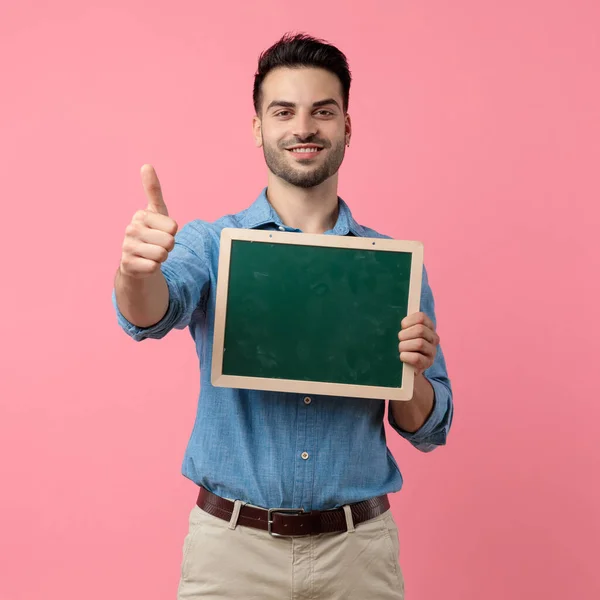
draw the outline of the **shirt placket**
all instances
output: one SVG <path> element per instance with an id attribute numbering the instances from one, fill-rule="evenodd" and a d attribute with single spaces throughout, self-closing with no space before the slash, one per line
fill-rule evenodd
<path id="1" fill-rule="evenodd" d="M 294 457 L 295 465 L 295 481 L 293 499 L 293 507 L 300 507 L 311 511 L 313 499 L 313 488 L 316 453 L 317 452 L 316 443 L 317 439 L 315 430 L 316 426 L 316 410 L 314 397 L 307 395 L 298 395 L 297 400 L 298 414 Z"/>

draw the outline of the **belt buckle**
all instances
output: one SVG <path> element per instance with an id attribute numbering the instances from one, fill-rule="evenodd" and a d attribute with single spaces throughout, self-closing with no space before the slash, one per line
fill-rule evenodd
<path id="1" fill-rule="evenodd" d="M 304 536 L 298 536 L 282 534 L 274 533 L 272 530 L 272 526 L 273 522 L 272 515 L 275 513 L 279 513 L 288 514 L 293 516 L 297 516 L 305 512 L 303 508 L 298 509 L 284 508 L 276 508 L 272 509 L 268 509 L 268 533 L 273 537 L 306 537 Z"/>

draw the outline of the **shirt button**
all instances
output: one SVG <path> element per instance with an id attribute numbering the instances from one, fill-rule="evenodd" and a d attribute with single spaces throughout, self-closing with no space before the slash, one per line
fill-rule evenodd
<path id="1" fill-rule="evenodd" d="M 309 454 L 307 452 L 303 452 L 301 455 L 301 456 L 303 460 L 307 460 L 309 458 Z"/>
<path id="2" fill-rule="evenodd" d="M 305 397 L 304 399 L 304 403 L 307 405 L 309 405 L 312 401 L 310 397 Z"/>
<path id="3" fill-rule="evenodd" d="M 285 227 L 284 226 L 280 226 L 277 228 L 281 231 L 285 231 Z"/>

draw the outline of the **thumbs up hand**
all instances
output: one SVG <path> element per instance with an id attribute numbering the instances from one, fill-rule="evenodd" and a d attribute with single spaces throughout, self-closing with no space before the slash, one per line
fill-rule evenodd
<path id="1" fill-rule="evenodd" d="M 127 276 L 139 279 L 148 277 L 159 271 L 161 264 L 167 259 L 169 252 L 173 249 L 178 225 L 173 219 L 169 217 L 167 207 L 164 201 L 160 183 L 154 169 L 151 165 L 144 165 L 141 170 L 142 183 L 148 200 L 147 208 L 136 212 L 126 229 L 122 249 L 122 255 L 120 265 L 120 272 Z"/>

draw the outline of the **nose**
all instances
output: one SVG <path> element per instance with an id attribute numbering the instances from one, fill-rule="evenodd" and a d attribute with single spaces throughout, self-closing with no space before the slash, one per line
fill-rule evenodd
<path id="1" fill-rule="evenodd" d="M 318 128 L 316 120 L 314 119 L 309 111 L 298 111 L 293 123 L 292 134 L 301 141 L 307 141 L 317 134 Z"/>

